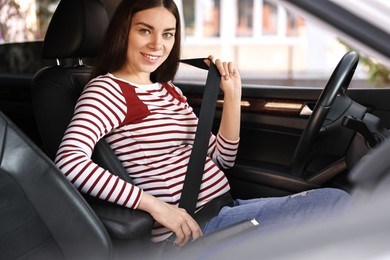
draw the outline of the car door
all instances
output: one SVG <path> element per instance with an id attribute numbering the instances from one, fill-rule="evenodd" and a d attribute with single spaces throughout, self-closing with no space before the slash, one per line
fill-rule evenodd
<path id="1" fill-rule="evenodd" d="M 313 149 L 321 155 L 321 150 L 328 152 L 321 158 L 323 165 L 317 173 L 322 176 L 294 176 L 290 171 L 293 155 L 303 131 L 309 119 L 310 108 L 313 108 L 323 89 L 316 87 L 288 87 L 282 86 L 243 84 L 240 145 L 235 165 L 232 169 L 226 171 L 235 197 L 250 198 L 264 196 L 286 195 L 308 189 L 327 186 L 340 187 L 348 190 L 350 186 L 347 176 L 349 169 L 345 161 L 346 154 L 329 154 L 337 143 L 334 139 L 338 138 L 336 133 L 322 134 L 321 140 L 317 142 Z M 346 92 L 349 98 L 366 108 L 366 111 L 384 125 L 377 126 L 386 129 L 390 127 L 390 104 L 386 101 L 390 96 L 390 89 L 386 88 L 381 89 L 369 88 L 364 89 L 358 88 L 351 88 Z M 195 112 L 199 111 L 203 89 L 202 84 L 176 82 L 188 99 L 189 103 L 194 107 Z M 214 133 L 218 130 L 221 112 L 221 95 L 214 122 Z M 349 143 L 351 152 L 355 149 L 361 149 Z"/>
<path id="2" fill-rule="evenodd" d="M 310 117 L 310 112 L 314 107 L 326 82 L 321 85 L 289 86 L 283 86 L 264 83 L 249 82 L 244 78 L 243 91 L 240 145 L 235 166 L 226 171 L 235 197 L 247 198 L 263 196 L 283 195 L 321 186 L 333 186 L 348 189 L 350 185 L 347 176 L 350 166 L 346 162 L 346 151 L 339 152 L 335 147 L 343 139 L 342 135 L 329 131 L 322 135 L 314 146 L 312 153 L 321 156 L 318 165 L 314 165 L 315 170 L 309 175 L 297 176 L 291 173 L 290 168 L 292 164 L 295 150 Z M 42 42 L 29 42 L 25 43 L 6 44 L 0 45 L 1 61 L 2 69 L 0 75 L 0 109 L 14 121 L 35 141 L 40 145 L 41 143 L 32 110 L 30 90 L 31 79 L 36 71 L 47 64 L 40 59 L 40 50 Z M 390 89 L 360 88 L 355 86 L 360 84 L 353 82 L 347 93 L 348 97 L 365 107 L 370 114 L 379 119 L 381 124 L 378 128 L 390 128 L 390 106 L 388 102 Z M 179 80 L 175 82 L 187 97 L 189 102 L 197 112 L 201 103 L 203 90 L 203 84 L 196 81 L 186 80 Z M 13 61 L 7 54 L 14 53 L 14 57 L 22 57 L 20 66 L 27 65 L 25 61 L 29 61 L 28 71 L 11 71 L 10 67 Z M 222 106 L 222 97 L 221 95 L 214 122 L 214 133 L 218 130 Z M 348 145 L 349 154 L 358 148 Z M 34 61 L 38 62 L 38 68 L 34 65 Z M 366 152 L 364 148 L 359 154 Z M 18 50 L 12 52 L 9 49 Z M 339 126 L 337 130 L 343 129 Z"/>
<path id="3" fill-rule="evenodd" d="M 340 187 L 347 190 L 351 188 L 347 173 L 361 157 L 372 148 L 367 139 L 382 140 L 387 134 L 390 124 L 389 117 L 390 107 L 388 101 L 390 89 L 370 87 L 360 78 L 354 78 L 348 90 L 342 99 L 354 108 L 346 113 L 336 113 L 340 108 L 331 110 L 330 115 L 337 123 L 322 127 L 307 156 L 310 161 L 304 173 L 298 175 L 290 169 L 294 162 L 294 154 L 303 133 L 309 121 L 311 113 L 327 82 L 320 84 L 312 84 L 283 86 L 265 82 L 266 79 L 257 78 L 257 82 L 250 82 L 244 78 L 243 91 L 240 145 L 235 166 L 231 169 L 226 171 L 235 196 L 245 198 L 291 194 L 302 190 L 319 187 Z M 364 15 L 354 11 L 359 5 L 337 3 L 332 1 L 289 1 L 279 0 L 274 2 L 282 5 L 292 12 L 329 29 L 342 41 L 347 40 L 347 46 L 353 46 L 361 53 L 360 66 L 376 67 L 379 62 L 367 64 L 370 59 L 366 54 L 370 54 L 385 64 L 389 64 L 390 50 L 387 43 L 390 36 L 386 27 L 378 25 L 372 15 Z M 198 84 L 192 84 L 177 82 L 193 106 L 198 109 L 201 100 L 202 86 Z M 267 53 L 262 52 L 264 56 L 258 56 L 255 47 L 248 46 L 249 60 L 266 59 Z M 220 113 L 216 113 L 214 132 L 217 131 Z M 367 4 L 366 8 L 381 6 L 376 2 L 376 6 Z M 317 41 L 310 44 L 322 44 Z M 357 114 L 353 110 L 361 110 Z M 381 3 L 383 11 L 385 6 Z"/>
<path id="4" fill-rule="evenodd" d="M 39 145 L 41 145 L 40 137 L 33 113 L 31 101 L 31 81 L 34 74 L 38 69 L 48 65 L 50 61 L 42 60 L 41 55 L 42 41 L 36 41 L 32 42 L 17 42 L 0 44 L 0 110 L 10 118 L 14 122 L 35 142 Z"/>

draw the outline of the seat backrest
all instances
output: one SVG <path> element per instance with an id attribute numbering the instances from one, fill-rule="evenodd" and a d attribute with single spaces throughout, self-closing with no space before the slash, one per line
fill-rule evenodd
<path id="1" fill-rule="evenodd" d="M 97 217 L 78 192 L 65 178 L 59 170 L 46 155 L 7 118 L 0 112 L 0 255 L 0 259 L 110 259 L 112 255 L 112 246 L 108 234 Z"/>
<path id="2" fill-rule="evenodd" d="M 70 121 L 73 114 L 74 107 L 79 96 L 89 79 L 92 68 L 91 66 L 80 64 L 74 64 L 76 59 L 95 57 L 99 49 L 109 22 L 108 16 L 102 3 L 98 0 L 61 0 L 51 20 L 44 40 L 42 53 L 44 59 L 50 59 L 57 60 L 57 65 L 46 67 L 37 72 L 33 79 L 32 90 L 32 95 L 33 107 L 43 141 L 45 153 L 53 160 L 66 128 Z M 61 62 L 66 63 L 71 65 L 62 65 Z"/>
<path id="3" fill-rule="evenodd" d="M 92 67 L 81 63 L 68 66 L 61 65 L 61 61 L 71 61 L 94 57 L 97 55 L 109 23 L 108 15 L 104 6 L 99 0 L 62 0 L 59 4 L 48 27 L 43 46 L 43 58 L 57 59 L 57 65 L 44 68 L 37 72 L 32 82 L 32 103 L 40 134 L 44 145 L 43 150 L 53 161 L 65 131 L 73 115 L 75 105 L 79 96 L 90 77 Z M 96 163 L 127 181 L 133 182 L 114 153 L 105 141 L 101 140 L 94 149 L 93 159 Z"/>
<path id="4" fill-rule="evenodd" d="M 367 203 L 378 198 L 383 194 L 388 194 L 390 182 L 390 162 L 388 158 L 390 153 L 390 140 L 388 137 L 384 142 L 380 143 L 368 153 L 362 157 L 360 161 L 354 167 L 349 175 L 349 179 L 354 185 L 353 195 L 357 203 Z"/>
<path id="5" fill-rule="evenodd" d="M 80 64 L 65 66 L 59 63 L 54 66 L 46 67 L 37 72 L 32 82 L 32 102 L 35 116 L 44 146 L 43 149 L 50 159 L 54 160 L 58 148 L 68 125 L 73 115 L 76 103 L 82 91 L 89 80 L 92 67 Z M 53 59 L 69 61 L 85 57 L 90 58 L 97 54 L 109 23 L 109 19 L 105 8 L 99 0 L 61 0 L 50 22 L 43 46 L 43 57 Z M 150 234 L 153 224 L 153 220 L 150 215 L 143 211 L 126 209 L 109 203 L 86 196 L 89 204 L 100 218 L 112 237 L 137 240 L 145 234 Z M 95 147 L 92 157 L 94 162 L 126 181 L 132 183 L 131 178 L 113 151 L 105 140 L 101 139 Z"/>

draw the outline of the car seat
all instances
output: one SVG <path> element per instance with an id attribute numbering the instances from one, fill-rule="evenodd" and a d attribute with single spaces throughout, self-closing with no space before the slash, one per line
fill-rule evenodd
<path id="1" fill-rule="evenodd" d="M 32 99 L 34 112 L 42 139 L 44 145 L 43 149 L 52 160 L 55 155 L 65 131 L 73 115 L 75 105 L 79 96 L 89 79 L 92 67 L 84 64 L 81 58 L 92 58 L 96 56 L 108 25 L 109 21 L 105 8 L 99 0 L 61 0 L 51 20 L 43 45 L 43 58 L 57 60 L 57 65 L 46 67 L 37 72 L 32 82 Z M 88 201 L 107 229 L 111 236 L 115 254 L 123 256 L 129 254 L 128 252 L 150 256 L 154 257 L 162 253 L 163 246 L 158 246 L 151 243 L 145 245 L 146 241 L 150 241 L 150 235 L 153 224 L 153 220 L 150 215 L 143 211 L 124 208 L 108 202 L 86 196 Z M 102 139 L 95 147 L 92 159 L 102 167 L 119 176 L 128 182 L 132 182 L 122 165 L 107 143 Z M 239 225 L 202 238 L 208 241 L 221 239 L 242 231 Z M 145 250 L 145 246 L 150 246 L 150 250 Z M 62 63 L 71 63 L 71 65 L 62 65 Z M 78 61 L 74 66 L 71 61 Z M 135 250 L 129 250 L 130 246 Z"/>
<path id="2" fill-rule="evenodd" d="M 47 156 L 17 127 L 0 111 L 0 224 L 0 259 L 111 259 L 113 254 L 111 241 L 109 235 L 99 219 L 76 189 L 65 178 L 59 170 Z"/>
<path id="3" fill-rule="evenodd" d="M 34 75 L 32 86 L 32 100 L 34 112 L 44 147 L 42 148 L 48 156 L 53 160 L 66 129 L 73 115 L 74 107 L 80 94 L 87 83 L 91 73 L 92 67 L 84 64 L 82 58 L 92 58 L 96 56 L 108 25 L 109 19 L 103 4 L 98 0 L 61 0 L 50 22 L 43 44 L 43 58 L 57 60 L 56 65 L 43 68 Z M 118 244 L 130 240 L 148 240 L 153 224 L 153 220 L 150 215 L 143 211 L 129 209 L 101 200 L 85 196 L 90 204 L 107 228 L 113 239 L 118 239 Z M 102 167 L 116 174 L 128 182 L 132 182 L 122 165 L 105 140 L 101 140 L 96 146 L 93 155 L 93 160 Z"/>

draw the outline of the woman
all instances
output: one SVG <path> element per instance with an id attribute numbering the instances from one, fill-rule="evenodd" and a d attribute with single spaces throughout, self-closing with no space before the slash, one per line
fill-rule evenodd
<path id="1" fill-rule="evenodd" d="M 124 0 L 119 5 L 108 28 L 107 35 L 93 72 L 91 81 L 86 86 L 77 103 L 72 121 L 69 125 L 57 154 L 56 163 L 68 179 L 81 191 L 96 197 L 131 208 L 143 210 L 149 212 L 156 222 L 152 235 L 152 241 L 160 242 L 175 234 L 175 244 L 184 245 L 191 239 L 196 239 L 206 233 L 242 220 L 255 218 L 264 226 L 271 226 L 286 220 L 306 219 L 343 206 L 349 197 L 342 191 L 330 189 L 316 190 L 290 197 L 251 200 L 247 201 L 237 200 L 234 207 L 226 207 L 202 229 L 191 216 L 178 206 L 197 124 L 197 119 L 180 90 L 171 83 L 176 73 L 180 57 L 180 40 L 181 30 L 179 13 L 173 0 Z M 221 169 L 233 167 L 239 141 L 241 82 L 240 75 L 232 62 L 222 62 L 218 59 L 214 62 L 222 76 L 221 87 L 224 94 L 224 106 L 219 131 L 216 135 L 210 135 L 209 150 L 196 209 L 200 209 L 213 199 L 230 191 L 229 184 Z M 101 138 L 105 138 L 116 154 L 134 181 L 135 185 L 127 183 L 97 165 L 90 159 L 94 146 Z M 213 61 L 213 57 L 209 55 L 208 63 Z"/>

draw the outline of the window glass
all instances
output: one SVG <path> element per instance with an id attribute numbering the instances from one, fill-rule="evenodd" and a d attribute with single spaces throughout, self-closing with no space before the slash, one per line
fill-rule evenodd
<path id="1" fill-rule="evenodd" d="M 50 19 L 55 9 L 58 4 L 59 0 L 41 0 L 37 1 L 21 0 L 0 0 L 0 43 L 18 42 L 42 40 L 46 31 Z"/>
<path id="2" fill-rule="evenodd" d="M 185 19 L 186 37 L 183 41 L 182 58 L 203 57 L 212 54 L 223 59 L 234 61 L 240 69 L 244 82 L 267 84 L 273 82 L 279 82 L 276 84 L 288 84 L 305 85 L 312 78 L 327 77 L 346 50 L 333 33 L 326 30 L 308 19 L 304 20 L 296 10 L 287 8 L 276 1 L 269 0 L 181 0 Z M 177 78 L 183 77 L 187 80 L 202 78 L 189 68 L 183 65 Z M 365 74 L 360 71 L 355 74 L 359 76 Z"/>
<path id="3" fill-rule="evenodd" d="M 0 73 L 26 73 L 30 74 L 34 73 L 39 69 L 48 64 L 50 61 L 42 59 L 41 54 L 42 46 L 42 42 L 50 20 L 60 0 L 0 0 Z"/>
<path id="4" fill-rule="evenodd" d="M 253 34 L 253 0 L 240 0 L 242 1 L 238 1 L 238 5 L 237 26 L 237 36 L 241 37 L 243 36 L 245 37 L 254 35 Z"/>
<path id="5" fill-rule="evenodd" d="M 203 18 L 203 36 L 206 37 L 218 37 L 220 34 L 220 0 L 203 0 L 202 2 Z"/>
<path id="6" fill-rule="evenodd" d="M 264 0 L 263 4 L 263 8 L 262 12 L 263 12 L 262 26 L 262 30 L 264 35 L 276 35 L 277 33 L 277 20 L 278 22 L 277 15 L 277 6 L 270 1 L 266 0 Z"/>
<path id="7" fill-rule="evenodd" d="M 195 1 L 193 0 L 186 0 L 183 6 L 185 29 L 185 35 L 188 36 L 194 36 L 195 32 Z"/>
<path id="8" fill-rule="evenodd" d="M 287 10 L 286 30 L 286 34 L 287 36 L 296 37 L 301 35 L 303 30 L 304 30 L 304 19 L 300 18 L 302 17 L 295 16 L 289 12 Z"/>

